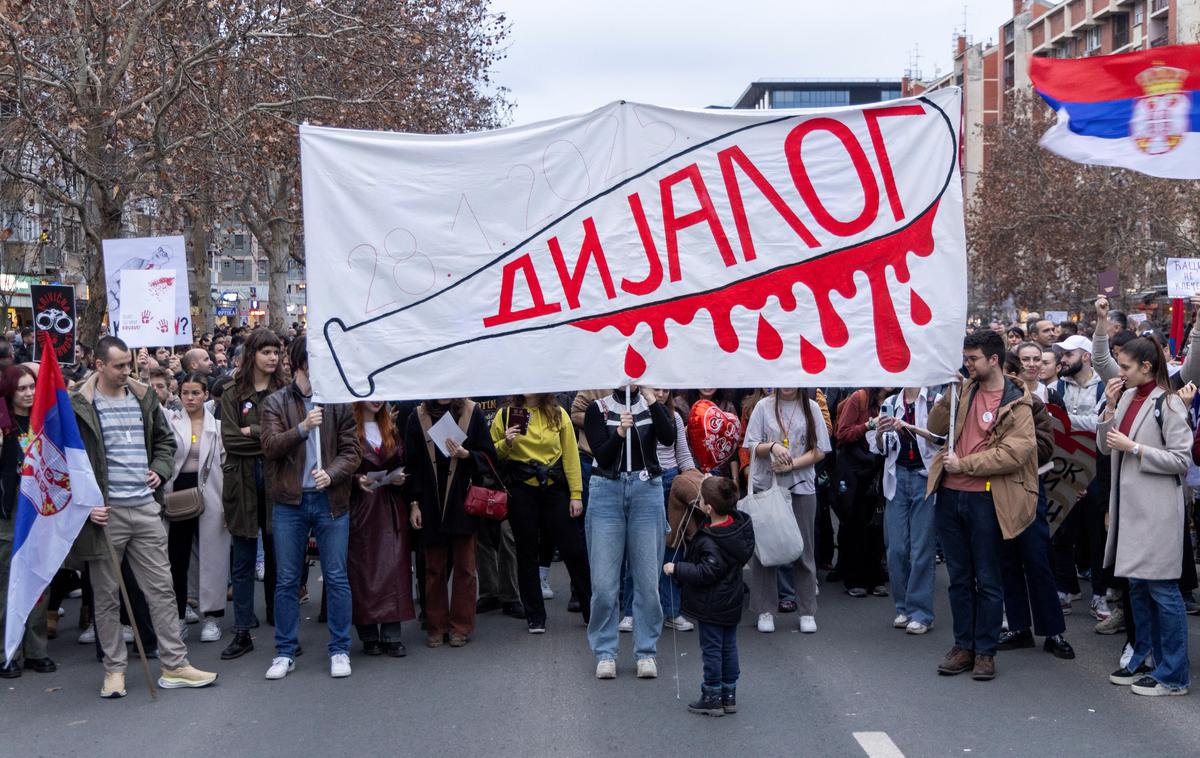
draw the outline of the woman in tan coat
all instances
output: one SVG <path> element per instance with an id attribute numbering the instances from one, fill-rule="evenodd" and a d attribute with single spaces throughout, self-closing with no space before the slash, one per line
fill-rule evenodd
<path id="1" fill-rule="evenodd" d="M 1188 633 L 1186 614 L 1178 584 L 1181 571 L 1185 524 L 1184 477 L 1188 467 L 1192 438 L 1185 405 L 1170 391 L 1164 351 L 1154 338 L 1136 338 L 1122 347 L 1117 359 L 1121 376 L 1110 381 L 1106 389 L 1107 406 L 1097 431 L 1099 453 L 1112 455 L 1113 484 L 1110 497 L 1109 528 L 1104 563 L 1118 576 L 1127 577 L 1136 630 L 1133 656 L 1127 665 L 1109 676 L 1112 684 L 1131 685 L 1133 693 L 1144 695 L 1186 695 L 1189 684 Z M 1144 664 L 1151 651 L 1156 665 L 1152 670 Z"/>

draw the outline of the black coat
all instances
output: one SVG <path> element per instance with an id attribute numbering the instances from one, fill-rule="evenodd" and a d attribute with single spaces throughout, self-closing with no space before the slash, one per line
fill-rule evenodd
<path id="1" fill-rule="evenodd" d="M 452 481 L 447 482 L 450 462 L 435 445 L 433 461 L 428 453 L 429 441 L 421 426 L 418 414 L 415 410 L 410 414 L 406 427 L 405 442 L 406 469 L 407 479 L 403 489 L 408 502 L 418 501 L 424 526 L 416 535 L 423 545 L 444 544 L 450 536 L 475 535 L 479 527 L 479 519 L 465 513 L 464 506 L 467 491 L 471 484 L 490 469 L 489 460 L 494 463 L 496 455 L 489 428 L 480 409 L 472 402 L 471 415 L 463 447 L 471 453 L 469 457 L 458 462 Z"/>
<path id="2" fill-rule="evenodd" d="M 755 545 L 753 525 L 749 516 L 741 511 L 734 511 L 734 523 L 728 526 L 715 528 L 709 524 L 703 525 L 690 543 L 685 562 L 676 563 L 674 576 L 681 586 L 682 611 L 688 616 L 700 622 L 724 626 L 735 626 L 741 619 L 745 589 L 741 570 L 753 554 Z"/>

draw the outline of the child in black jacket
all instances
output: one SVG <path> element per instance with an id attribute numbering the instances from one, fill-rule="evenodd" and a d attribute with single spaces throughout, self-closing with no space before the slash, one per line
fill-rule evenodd
<path id="1" fill-rule="evenodd" d="M 708 515 L 708 522 L 699 530 L 689 546 L 686 562 L 665 564 L 664 572 L 675 577 L 681 586 L 682 611 L 697 621 L 704 669 L 701 699 L 688 705 L 691 713 L 716 716 L 736 712 L 736 686 L 739 675 L 736 630 L 742 614 L 744 590 L 742 570 L 752 555 L 755 547 L 753 527 L 749 516 L 737 510 L 738 489 L 730 479 L 709 476 L 701 485 L 699 507 Z"/>

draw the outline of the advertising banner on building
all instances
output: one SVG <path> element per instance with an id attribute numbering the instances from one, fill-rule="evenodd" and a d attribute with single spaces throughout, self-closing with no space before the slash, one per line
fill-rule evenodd
<path id="1" fill-rule="evenodd" d="M 791 111 L 678 110 L 619 101 L 588 114 L 495 131 L 460 135 L 418 135 L 300 127 L 311 356 L 315 394 L 322 402 L 486 395 L 618 386 L 635 382 L 659 387 L 900 386 L 944 383 L 959 366 L 966 311 L 966 250 L 958 164 L 960 91 L 951 88 L 920 97 L 855 108 Z"/>
<path id="2" fill-rule="evenodd" d="M 33 323 L 35 332 L 33 359 L 37 362 L 42 361 L 43 333 L 48 336 L 58 362 L 64 364 L 75 364 L 76 315 L 75 292 L 73 287 L 61 285 L 30 285 L 32 303 Z"/>
<path id="3" fill-rule="evenodd" d="M 174 310 L 175 315 L 167 335 L 155 345 L 189 345 L 193 343 L 185 242 L 183 236 L 169 236 L 104 240 L 103 245 L 110 330 L 115 335 L 122 308 L 121 299 L 124 272 L 135 270 L 148 270 L 171 269 L 175 280 L 174 291 L 176 299 Z"/>

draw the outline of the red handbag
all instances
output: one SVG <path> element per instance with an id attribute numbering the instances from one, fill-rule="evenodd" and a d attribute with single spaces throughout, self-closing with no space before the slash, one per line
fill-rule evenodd
<path id="1" fill-rule="evenodd" d="M 507 489 L 495 490 L 473 484 L 468 487 L 464 503 L 464 510 L 468 515 L 498 521 L 504 520 L 507 516 L 507 505 L 509 494 Z M 490 457 L 484 456 L 497 480 L 503 486 L 502 482 Z"/>

